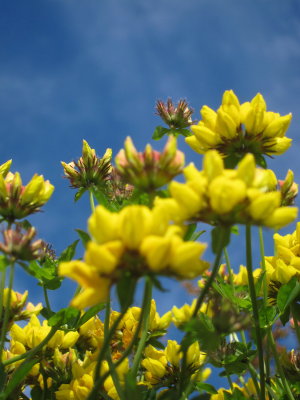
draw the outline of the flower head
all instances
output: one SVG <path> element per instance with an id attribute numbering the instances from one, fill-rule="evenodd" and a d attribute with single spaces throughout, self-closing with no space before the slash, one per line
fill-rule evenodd
<path id="1" fill-rule="evenodd" d="M 216 149 L 225 157 L 226 161 L 229 165 L 234 165 L 247 153 L 251 153 L 255 155 L 256 160 L 259 164 L 263 162 L 262 155 L 266 155 L 270 156 L 283 154 L 290 146 L 292 140 L 284 136 L 288 128 L 292 118 L 291 114 L 280 116 L 280 114 L 268 111 L 263 97 L 259 92 L 250 102 L 240 103 L 237 97 L 231 89 L 224 92 L 221 106 L 216 112 L 207 106 L 203 106 L 200 112 L 203 119 L 196 125 L 192 125 L 191 129 L 194 134 L 185 140 L 196 152 L 203 154 L 212 149 Z"/>
<path id="2" fill-rule="evenodd" d="M 118 213 L 113 213 L 99 205 L 88 221 L 89 230 L 93 238 L 88 244 L 83 261 L 73 261 L 60 264 L 59 271 L 60 275 L 68 276 L 79 282 L 83 290 L 72 302 L 73 306 L 82 308 L 106 300 L 109 288 L 114 282 L 118 282 L 125 271 L 136 279 L 146 274 L 157 274 L 174 276 L 178 278 L 193 278 L 199 275 L 208 268 L 208 264 L 200 259 L 206 247 L 203 243 L 183 241 L 183 231 L 179 226 L 169 225 L 167 216 L 163 209 L 156 207 L 152 209 L 139 205 L 132 205 L 124 208 Z"/>
<path id="3" fill-rule="evenodd" d="M 5 178 L 0 174 L 0 214 L 5 219 L 12 221 L 16 219 L 21 219 L 40 210 L 40 207 L 44 205 L 50 198 L 53 192 L 54 187 L 49 181 L 45 181 L 42 175 L 35 174 L 26 186 L 22 185 L 21 175 L 17 171 L 15 174 L 8 172 Z"/>
<path id="4" fill-rule="evenodd" d="M 98 158 L 96 154 L 95 149 L 92 149 L 87 142 L 83 139 L 82 155 L 78 161 L 74 161 L 69 163 L 61 162 L 64 169 L 65 177 L 69 180 L 71 187 L 76 188 L 82 188 L 89 189 L 92 185 L 99 186 L 105 184 L 109 180 L 111 169 L 111 161 L 112 153 L 111 149 L 107 149 L 105 153 L 102 158 Z"/>
<path id="5" fill-rule="evenodd" d="M 191 118 L 194 111 L 193 109 L 189 107 L 187 101 L 183 99 L 180 100 L 176 106 L 173 103 L 172 99 L 168 97 L 167 104 L 160 100 L 157 101 L 156 106 L 157 113 L 168 126 L 172 129 L 180 129 L 189 127 L 193 122 Z"/>
<path id="6" fill-rule="evenodd" d="M 165 185 L 169 182 L 177 175 L 181 173 L 184 165 L 184 155 L 181 151 L 177 150 L 175 137 L 169 137 L 168 141 L 164 149 L 161 153 L 155 150 L 153 150 L 150 144 L 147 145 L 143 153 L 138 153 L 130 137 L 127 137 L 124 144 L 124 148 L 117 155 L 115 159 L 117 171 L 124 180 L 138 189 L 150 192 Z"/>
<path id="7" fill-rule="evenodd" d="M 217 151 L 210 151 L 205 154 L 203 162 L 203 171 L 198 171 L 192 163 L 184 169 L 186 183 L 171 182 L 169 188 L 172 198 L 166 199 L 156 198 L 155 204 L 164 208 L 166 213 L 176 222 L 181 222 L 186 220 L 201 221 L 215 225 L 220 223 L 230 225 L 235 223 L 261 225 L 277 229 L 281 228 L 296 219 L 298 209 L 294 207 L 281 206 L 282 201 L 281 192 L 277 189 L 277 179 L 272 171 L 256 168 L 253 155 L 249 154 L 239 163 L 237 169 L 225 169 L 223 160 Z"/>

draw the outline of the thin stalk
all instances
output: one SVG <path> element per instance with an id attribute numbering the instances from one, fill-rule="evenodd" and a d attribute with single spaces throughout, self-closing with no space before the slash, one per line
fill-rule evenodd
<path id="1" fill-rule="evenodd" d="M 300 344 L 300 328 L 298 323 L 297 314 L 296 314 L 294 305 L 291 306 L 291 311 L 294 323 L 294 326 L 298 342 L 299 346 Z"/>
<path id="2" fill-rule="evenodd" d="M 123 392 L 119 379 L 118 375 L 111 356 L 111 352 L 110 345 L 108 345 L 106 353 L 106 357 L 113 382 L 119 397 L 122 400 L 124 399 Z M 110 302 L 110 294 L 107 299 L 106 308 L 104 326 L 104 340 L 109 334 L 110 313 L 111 309 Z"/>
<path id="3" fill-rule="evenodd" d="M 143 317 L 142 326 L 142 333 L 140 341 L 139 341 L 136 353 L 134 357 L 133 364 L 132 368 L 130 373 L 133 378 L 136 378 L 137 374 L 140 364 L 142 356 L 143 351 L 148 337 L 149 322 L 150 318 L 150 314 L 152 294 L 152 282 L 151 282 L 149 277 L 146 277 L 145 290 L 146 301 L 145 310 Z"/>
<path id="4" fill-rule="evenodd" d="M 227 228 L 224 227 L 220 230 L 221 234 L 219 240 L 218 247 L 211 274 L 208 279 L 197 300 L 196 306 L 192 315 L 192 318 L 196 317 L 207 294 L 219 270 L 220 264 L 220 262 L 222 255 L 224 247 L 224 242 L 227 232 Z"/>
<path id="5" fill-rule="evenodd" d="M 0 292 L 0 326 L 2 321 L 3 307 L 3 297 L 5 285 L 6 275 L 6 269 L 3 269 L 1 272 Z"/>
<path id="6" fill-rule="evenodd" d="M 233 390 L 233 385 L 230 375 L 228 374 L 226 370 L 225 369 L 227 379 L 230 386 L 230 389 Z"/>
<path id="7" fill-rule="evenodd" d="M 104 339 L 103 345 L 100 351 L 95 369 L 94 374 L 94 380 L 96 383 L 99 378 L 100 371 L 101 367 L 101 363 L 102 363 L 105 357 L 108 347 L 110 344 L 111 339 L 114 333 L 120 322 L 124 316 L 127 310 L 127 308 L 120 313 L 118 317 L 114 322 L 108 332 L 106 337 Z M 93 392 L 94 391 L 90 392 L 93 393 Z"/>
<path id="8" fill-rule="evenodd" d="M 271 347 L 272 351 L 275 361 L 277 369 L 279 374 L 287 396 L 289 400 L 295 400 L 285 376 L 284 373 L 280 360 L 278 355 L 276 346 L 272 332 L 273 331 L 268 331 L 268 337 Z"/>
<path id="9" fill-rule="evenodd" d="M 230 285 L 232 286 L 234 292 L 235 287 L 234 286 L 233 274 L 230 261 L 229 256 L 227 249 L 228 248 L 224 248 L 224 252 L 226 264 L 227 270 L 228 270 L 229 278 Z"/>
<path id="10" fill-rule="evenodd" d="M 255 287 L 253 275 L 252 258 L 251 233 L 251 226 L 246 224 L 246 255 L 247 263 L 246 263 L 248 278 L 248 283 L 253 312 L 255 328 L 258 356 L 259 361 L 260 381 L 260 399 L 265 400 L 265 378 L 264 361 L 263 346 L 261 332 L 259 324 L 259 315 L 257 303 Z"/>
<path id="11" fill-rule="evenodd" d="M 14 277 L 14 273 L 15 265 L 13 261 L 10 267 L 9 282 L 8 287 L 8 291 L 4 313 L 1 336 L 0 343 L 0 354 L 2 354 L 2 351 L 4 347 L 5 337 L 6 337 L 6 333 L 8 326 L 10 313 L 11 297 L 12 290 Z"/>
<path id="12" fill-rule="evenodd" d="M 123 352 L 121 357 L 113 364 L 116 369 L 131 352 L 134 345 L 140 333 L 141 329 L 147 302 L 147 297 L 146 284 L 145 286 L 143 299 L 140 318 L 138 323 L 137 328 L 131 341 L 129 345 L 124 352 Z M 110 375 L 110 371 L 105 372 L 103 376 L 99 377 L 99 379 L 95 381 L 92 391 L 91 391 L 87 400 L 95 400 L 96 398 L 97 393 L 100 393 L 100 388 L 105 380 Z"/>
<path id="13" fill-rule="evenodd" d="M 93 213 L 95 210 L 94 196 L 93 195 L 92 190 L 89 190 L 89 194 L 90 206 Z"/>
<path id="14" fill-rule="evenodd" d="M 265 252 L 264 247 L 263 231 L 262 227 L 259 227 L 259 241 L 260 245 L 261 263 L 262 270 L 264 275 L 263 278 L 263 297 L 264 305 L 266 308 L 268 301 L 268 290 L 266 276 Z M 266 369 L 266 381 L 268 381 L 270 376 L 270 357 L 269 344 L 267 341 L 266 346 L 267 346 L 266 351 L 265 361 Z M 267 330 L 271 330 L 272 329 L 269 325 L 268 317 L 266 313 Z"/>
<path id="15" fill-rule="evenodd" d="M 225 239 L 227 235 L 229 227 L 221 227 L 220 231 L 220 235 L 213 267 L 211 274 L 207 280 L 205 285 L 200 294 L 197 300 L 195 308 L 191 318 L 192 319 L 196 317 L 212 284 L 216 277 L 220 267 L 220 262 L 225 244 Z M 185 381 L 185 373 L 187 369 L 187 358 L 186 360 L 187 353 L 187 349 L 183 350 L 182 365 L 182 372 L 180 381 L 179 386 L 179 395 L 181 395 L 180 400 L 184 394 L 185 395 L 186 391 L 185 384 L 184 379 Z M 186 333 L 185 338 L 189 335 Z"/>
<path id="16" fill-rule="evenodd" d="M 43 290 L 44 296 L 46 307 L 50 314 L 52 310 L 51 311 L 51 307 L 48 295 L 47 288 L 46 290 L 45 286 L 43 286 Z"/>

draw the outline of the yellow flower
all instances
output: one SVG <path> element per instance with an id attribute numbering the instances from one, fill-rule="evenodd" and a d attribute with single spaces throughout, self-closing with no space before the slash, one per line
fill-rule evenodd
<path id="1" fill-rule="evenodd" d="M 206 247 L 203 243 L 184 241 L 184 228 L 173 224 L 169 224 L 170 216 L 165 210 L 164 205 L 157 204 L 151 209 L 138 204 L 125 207 L 118 213 L 111 213 L 102 206 L 96 207 L 95 211 L 89 219 L 88 224 L 93 240 L 88 243 L 83 261 L 73 261 L 61 263 L 59 267 L 59 274 L 75 280 L 79 283 L 83 290 L 72 302 L 73 306 L 82 308 L 93 305 L 105 300 L 113 282 L 117 282 L 126 270 L 138 277 L 148 273 L 156 273 L 189 279 L 201 274 L 210 266 L 200 259 Z"/>
<path id="2" fill-rule="evenodd" d="M 228 159 L 233 155 L 231 162 L 235 162 L 248 152 L 257 155 L 278 155 L 283 153 L 291 146 L 291 139 L 284 137 L 288 128 L 292 118 L 291 114 L 281 116 L 277 113 L 267 111 L 266 104 L 263 96 L 259 93 L 249 102 L 241 104 L 232 89 L 224 92 L 221 106 L 216 112 L 207 106 L 203 106 L 200 112 L 203 119 L 196 125 L 192 125 L 191 129 L 194 135 L 190 136 L 185 139 L 188 144 L 197 152 L 202 154 L 212 149 L 216 149 Z"/>
<path id="3" fill-rule="evenodd" d="M 6 220 L 13 221 L 16 219 L 21 219 L 32 213 L 39 211 L 41 206 L 43 206 L 50 198 L 53 192 L 54 187 L 49 181 L 45 181 L 42 175 L 40 176 L 35 174 L 27 185 L 23 186 L 20 174 L 17 172 L 14 174 L 10 172 L 4 177 L 0 172 L 0 213 Z"/>
<path id="4" fill-rule="evenodd" d="M 296 207 L 288 207 L 282 206 L 285 196 L 282 190 L 277 190 L 277 180 L 274 171 L 255 168 L 254 156 L 248 153 L 235 169 L 225 169 L 221 155 L 213 150 L 206 153 L 203 160 L 203 171 L 198 171 L 193 164 L 185 168 L 184 172 L 186 183 L 171 182 L 170 189 L 171 199 L 157 199 L 154 204 L 166 211 L 176 224 L 187 220 L 196 221 L 201 221 L 213 224 L 235 224 L 235 223 L 260 225 L 278 229 L 290 223 L 296 218 L 298 210 Z M 167 252 L 167 242 L 164 250 Z"/>

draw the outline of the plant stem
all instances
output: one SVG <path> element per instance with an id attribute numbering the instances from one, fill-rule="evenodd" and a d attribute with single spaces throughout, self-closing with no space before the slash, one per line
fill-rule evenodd
<path id="1" fill-rule="evenodd" d="M 146 277 L 145 280 L 146 280 L 145 285 L 145 290 L 146 302 L 142 322 L 142 334 L 136 352 L 130 374 L 131 374 L 132 378 L 136 378 L 137 374 L 140 364 L 142 356 L 143 351 L 148 337 L 148 330 L 149 326 L 150 314 L 152 295 L 152 283 L 149 277 Z"/>
<path id="2" fill-rule="evenodd" d="M 224 246 L 224 241 L 226 237 L 229 228 L 227 227 L 222 227 L 220 230 L 221 234 L 220 235 L 217 252 L 215 258 L 212 271 L 211 274 L 208 279 L 197 300 L 196 306 L 192 315 L 192 318 L 196 317 L 207 294 L 219 270 L 221 257 L 223 252 Z"/>
<path id="3" fill-rule="evenodd" d="M 3 322 L 1 330 L 0 349 L 0 353 L 1 355 L 4 348 L 4 344 L 10 316 L 11 296 L 12 291 L 14 276 L 14 272 L 15 266 L 14 262 L 12 262 L 10 268 L 9 280 L 7 297 L 5 306 Z"/>
<path id="4" fill-rule="evenodd" d="M 253 312 L 255 328 L 256 335 L 256 339 L 258 355 L 259 362 L 260 380 L 260 399 L 265 400 L 265 380 L 264 359 L 262 339 L 261 332 L 259 324 L 259 316 L 256 295 L 254 280 L 253 276 L 252 257 L 251 234 L 251 226 L 246 224 L 246 255 L 247 263 L 246 263 L 248 278 L 248 283 Z"/>
<path id="5" fill-rule="evenodd" d="M 300 344 L 300 328 L 298 323 L 297 314 L 296 314 L 294 305 L 291 305 L 291 311 L 294 323 L 294 326 L 298 342 L 299 346 Z"/>
<path id="6" fill-rule="evenodd" d="M 228 248 L 224 248 L 224 253 L 226 262 L 226 266 L 228 271 L 229 277 L 229 281 L 234 293 L 235 286 L 234 288 L 234 285 L 233 274 L 230 261 L 229 256 L 227 249 Z"/>
<path id="7" fill-rule="evenodd" d="M 289 399 L 290 400 L 295 400 L 288 383 L 285 377 L 283 369 L 278 355 L 276 346 L 273 335 L 271 330 L 269 331 L 268 332 L 268 337 L 271 347 L 273 355 L 275 360 L 276 366 L 278 371 L 287 395 Z"/>
<path id="8" fill-rule="evenodd" d="M 113 382 L 119 397 L 122 400 L 124 399 L 122 388 L 119 379 L 118 375 L 111 356 L 111 352 L 110 345 L 108 345 L 106 353 L 106 357 Z M 104 340 L 109 334 L 110 312 L 111 310 L 110 301 L 110 295 L 109 293 L 106 305 L 105 319 L 104 324 Z"/>
<path id="9" fill-rule="evenodd" d="M 45 301 L 46 307 L 49 313 L 51 313 L 52 309 L 51 311 L 51 307 L 49 299 L 47 290 L 45 286 L 43 286 L 43 290 Z"/>
<path id="10" fill-rule="evenodd" d="M 134 345 L 139 335 L 141 329 L 147 302 L 147 298 L 146 283 L 145 285 L 144 294 L 143 299 L 140 318 L 135 332 L 133 337 L 129 345 L 123 353 L 121 357 L 113 364 L 116 369 L 131 352 Z M 98 392 L 99 393 L 100 393 L 100 389 L 103 383 L 110 374 L 110 371 L 107 371 L 103 376 L 99 377 L 99 379 L 95 381 L 92 391 L 91 391 L 87 400 L 95 400 Z"/>
<path id="11" fill-rule="evenodd" d="M 95 209 L 94 197 L 92 191 L 93 190 L 89 190 L 90 208 L 91 206 L 92 213 L 94 213 Z"/>
<path id="12" fill-rule="evenodd" d="M 264 275 L 263 278 L 263 296 L 264 306 L 267 307 L 268 301 L 268 290 L 266 276 L 266 271 L 265 256 L 264 245 L 263 232 L 262 227 L 259 227 L 259 241 L 260 245 L 261 263 L 262 270 Z M 267 341 L 266 355 L 265 360 L 266 358 L 266 381 L 268 381 L 270 376 L 270 357 L 269 344 Z M 266 312 L 266 314 L 267 330 L 271 330 L 272 329 L 269 325 L 268 316 Z"/>
<path id="13" fill-rule="evenodd" d="M 0 325 L 2 325 L 2 321 L 3 309 L 3 295 L 5 286 L 6 274 L 6 268 L 1 271 L 1 275 L 0 292 Z"/>
<path id="14" fill-rule="evenodd" d="M 220 234 L 215 258 L 211 274 L 207 280 L 206 283 L 199 296 L 193 313 L 191 319 L 196 317 L 200 309 L 211 286 L 216 277 L 219 270 L 221 257 L 222 257 L 223 250 L 225 246 L 225 240 L 230 229 L 230 227 L 226 227 L 222 226 L 220 229 Z M 187 368 L 187 362 L 186 358 L 187 354 L 187 348 L 185 348 L 183 352 L 182 363 L 182 371 L 181 378 L 179 384 L 179 391 L 180 399 L 184 397 L 186 392 L 185 383 L 185 376 Z M 189 334 L 186 334 L 183 340 L 187 338 Z"/>

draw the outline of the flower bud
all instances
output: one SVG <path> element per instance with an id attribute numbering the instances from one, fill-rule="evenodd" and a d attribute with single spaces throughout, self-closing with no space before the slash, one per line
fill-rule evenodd
<path id="1" fill-rule="evenodd" d="M 172 129 L 181 129 L 189 127 L 193 122 L 191 118 L 193 113 L 193 109 L 189 108 L 187 101 L 182 99 L 178 103 L 176 107 L 175 107 L 172 100 L 169 97 L 166 104 L 159 100 L 156 104 L 157 115 L 159 115 L 166 124 Z"/>

